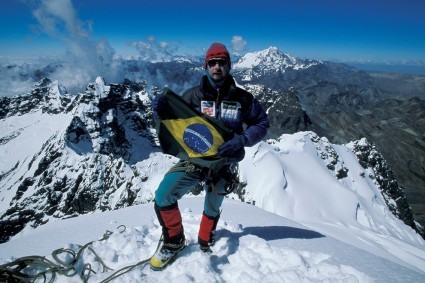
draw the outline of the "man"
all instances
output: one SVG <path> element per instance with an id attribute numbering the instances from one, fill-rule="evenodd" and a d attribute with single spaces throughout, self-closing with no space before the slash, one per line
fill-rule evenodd
<path id="1" fill-rule="evenodd" d="M 163 245 L 157 251 L 151 259 L 151 267 L 155 270 L 159 270 L 166 266 L 171 259 L 185 246 L 185 239 L 182 220 L 177 201 L 193 188 L 201 182 L 207 180 L 212 180 L 211 188 L 206 190 L 203 213 L 198 234 L 198 240 L 201 250 L 205 252 L 211 252 L 210 248 L 214 243 L 214 234 L 220 214 L 220 208 L 222 204 L 226 189 L 232 181 L 232 174 L 238 162 L 242 160 L 245 154 L 244 147 L 254 145 L 264 138 L 269 127 L 267 115 L 253 95 L 236 86 L 233 78 L 229 73 L 231 66 L 230 56 L 226 47 L 220 43 L 213 43 L 207 51 L 204 63 L 205 74 L 202 78 L 200 84 L 186 91 L 183 95 L 183 99 L 192 107 L 221 121 L 229 128 L 233 130 L 233 138 L 222 144 L 218 149 L 218 156 L 227 158 L 227 164 L 217 172 L 211 172 L 200 166 L 187 161 L 179 161 L 164 177 L 155 194 L 155 211 L 163 231 Z M 152 103 L 155 116 L 159 116 L 166 111 L 167 103 L 163 96 L 158 96 Z"/>

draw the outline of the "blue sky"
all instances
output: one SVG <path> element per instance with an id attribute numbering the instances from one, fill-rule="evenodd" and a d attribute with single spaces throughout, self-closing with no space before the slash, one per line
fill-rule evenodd
<path id="1" fill-rule="evenodd" d="M 115 0 L 9 0 L 0 2 L 0 56 L 24 56 L 62 54 L 75 48 L 75 44 L 84 45 L 84 41 L 91 42 L 103 41 L 103 45 L 121 55 L 143 53 L 147 49 L 157 48 L 165 52 L 181 54 L 203 54 L 205 49 L 214 41 L 223 42 L 233 51 L 245 52 L 262 50 L 270 46 L 276 46 L 284 52 L 296 57 L 312 59 L 350 61 L 369 60 L 375 62 L 391 62 L 420 61 L 425 64 L 425 1 L 421 0 L 270 0 L 199 1 L 193 0 L 151 0 L 147 1 Z"/>

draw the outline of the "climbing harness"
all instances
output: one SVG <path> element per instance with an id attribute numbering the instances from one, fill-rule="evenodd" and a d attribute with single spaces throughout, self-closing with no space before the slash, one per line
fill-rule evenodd
<path id="1" fill-rule="evenodd" d="M 231 193 L 236 190 L 240 187 L 242 187 L 247 184 L 239 182 L 239 167 L 237 163 L 224 166 L 217 172 L 214 174 L 210 168 L 201 183 L 205 190 L 209 191 L 213 191 L 219 195 L 225 196 Z M 215 188 L 219 183 L 223 188 L 223 192 L 215 190 Z"/>
<path id="2" fill-rule="evenodd" d="M 239 168 L 238 163 L 234 163 L 227 165 L 222 166 L 219 171 L 215 171 L 209 168 L 201 166 L 190 161 L 185 160 L 181 160 L 171 167 L 167 173 L 178 172 L 195 173 L 200 175 L 200 180 L 198 185 L 193 190 L 198 191 L 204 190 L 210 192 L 214 192 L 219 195 L 226 196 L 234 191 L 244 187 L 247 184 L 239 181 Z M 223 187 L 223 189 L 218 190 L 214 189 L 217 187 Z"/>

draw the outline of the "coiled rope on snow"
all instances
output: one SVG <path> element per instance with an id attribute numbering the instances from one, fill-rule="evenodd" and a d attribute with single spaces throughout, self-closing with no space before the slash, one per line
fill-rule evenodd
<path id="1" fill-rule="evenodd" d="M 2 265 L 0 265 L 0 282 L 16 283 L 19 282 L 34 282 L 43 278 L 43 283 L 53 283 L 58 275 L 72 277 L 78 274 L 76 266 L 84 251 L 89 251 L 94 255 L 95 261 L 101 265 L 103 269 L 102 272 L 113 271 L 113 269 L 107 266 L 101 258 L 96 253 L 91 246 L 95 241 L 92 241 L 80 247 L 77 252 L 70 249 L 61 248 L 53 251 L 52 256 L 53 260 L 50 260 L 43 256 L 39 256 L 35 255 L 22 257 Z M 151 259 L 149 258 L 132 265 L 126 266 L 116 271 L 111 275 L 100 282 L 106 283 L 121 276 L 137 267 L 148 263 Z M 96 273 L 92 268 L 90 263 L 86 263 L 81 270 L 79 275 L 84 283 L 88 282 L 91 274 Z M 114 233 L 108 230 L 104 234 L 102 238 L 96 241 L 103 241 L 107 239 Z M 58 257 L 62 254 L 67 254 L 71 259 L 68 263 Z M 121 225 L 116 228 L 122 234 L 126 229 L 126 225 Z M 160 246 L 162 240 L 162 236 L 161 238 L 156 249 Z M 33 272 L 25 272 L 25 269 L 29 269 Z M 32 271 L 37 269 L 37 272 Z"/>

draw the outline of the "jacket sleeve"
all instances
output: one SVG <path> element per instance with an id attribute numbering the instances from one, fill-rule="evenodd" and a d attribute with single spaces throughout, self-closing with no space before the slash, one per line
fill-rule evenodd
<path id="1" fill-rule="evenodd" d="M 244 123 L 248 126 L 243 133 L 246 139 L 246 144 L 244 145 L 249 147 L 254 145 L 261 141 L 266 135 L 267 131 L 270 126 L 267 114 L 263 109 L 259 102 L 253 98 L 250 111 L 246 114 L 244 118 Z"/>

